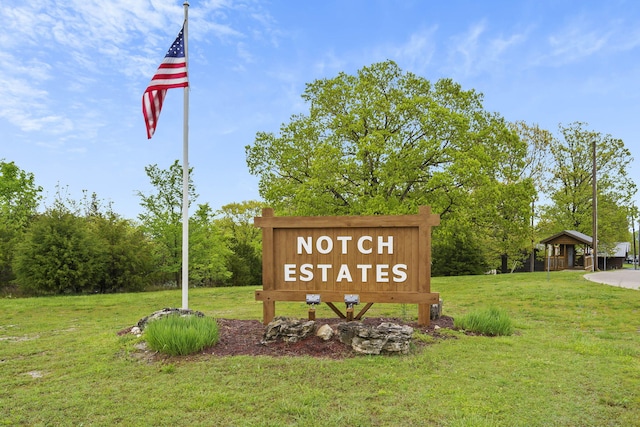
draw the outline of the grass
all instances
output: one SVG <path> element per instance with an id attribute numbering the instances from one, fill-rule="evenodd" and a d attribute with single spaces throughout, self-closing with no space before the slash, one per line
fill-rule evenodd
<path id="1" fill-rule="evenodd" d="M 309 358 L 229 357 L 225 358 L 177 357 L 153 363 L 137 358 L 134 347 L 140 339 L 132 335 L 118 336 L 118 332 L 160 308 L 181 306 L 180 290 L 146 293 L 0 300 L 0 425 L 111 425 L 294 426 L 301 425 L 345 426 L 640 426 L 640 292 L 587 282 L 579 272 L 558 272 L 432 279 L 432 288 L 444 301 L 444 314 L 458 318 L 486 306 L 499 306 L 512 320 L 516 333 L 510 336 L 488 337 L 449 332 L 455 339 L 440 340 L 405 357 L 364 356 L 338 361 Z M 189 306 L 214 318 L 261 319 L 262 305 L 254 300 L 254 288 L 190 289 Z M 417 307 L 378 303 L 369 310 L 368 316 L 417 317 Z M 277 314 L 305 317 L 307 308 L 304 303 L 277 303 Z M 335 316 L 326 306 L 319 306 L 317 318 Z"/>
<path id="2" fill-rule="evenodd" d="M 513 325 L 511 319 L 505 311 L 496 307 L 489 307 L 471 312 L 454 319 L 454 326 L 470 332 L 474 332 L 489 336 L 507 336 L 513 334 Z"/>
<path id="3" fill-rule="evenodd" d="M 214 345 L 218 342 L 218 326 L 214 318 L 208 317 L 170 315 L 153 321 L 148 324 L 144 331 L 144 337 L 149 347 L 153 350 L 173 356 L 187 355 L 195 353 L 200 351 L 206 347 Z"/>

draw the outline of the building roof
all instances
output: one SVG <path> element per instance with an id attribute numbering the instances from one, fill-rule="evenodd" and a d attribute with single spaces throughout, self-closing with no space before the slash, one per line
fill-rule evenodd
<path id="1" fill-rule="evenodd" d="M 575 240 L 580 243 L 586 244 L 591 246 L 593 241 L 592 237 L 574 230 L 565 230 L 545 239 L 541 240 L 541 243 L 545 244 L 550 243 L 562 236 L 567 236 Z"/>
<path id="2" fill-rule="evenodd" d="M 573 230 L 565 230 L 561 232 L 540 241 L 541 244 L 553 244 L 558 238 L 567 237 L 574 240 L 578 243 L 582 243 L 591 246 L 593 241 L 592 237 Z M 626 257 L 630 250 L 631 244 L 628 242 L 618 242 L 612 253 L 606 256 L 613 257 Z M 605 255 L 604 251 L 598 250 L 598 257 L 604 257 Z"/>
<path id="3" fill-rule="evenodd" d="M 614 249 L 613 253 L 611 253 L 607 256 L 612 257 L 618 257 L 623 258 L 627 256 L 630 250 L 631 246 L 632 245 L 628 242 L 619 242 Z M 599 251 L 599 256 L 604 256 L 604 252 Z"/>

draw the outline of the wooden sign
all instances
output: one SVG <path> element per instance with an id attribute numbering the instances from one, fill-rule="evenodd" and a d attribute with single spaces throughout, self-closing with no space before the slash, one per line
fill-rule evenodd
<path id="1" fill-rule="evenodd" d="M 429 206 L 421 207 L 418 215 L 378 216 L 288 217 L 274 217 L 272 208 L 263 208 L 262 217 L 254 218 L 254 225 L 262 228 L 263 290 L 256 290 L 256 300 L 263 301 L 263 321 L 266 325 L 275 317 L 275 301 L 305 301 L 308 294 L 319 295 L 322 303 L 326 303 L 340 315 L 340 312 L 333 303 L 345 301 L 345 295 L 357 295 L 360 301 L 367 304 L 364 312 L 374 303 L 399 303 L 418 304 L 418 322 L 422 325 L 429 325 L 430 305 L 438 303 L 440 295 L 430 292 L 431 227 L 439 225 L 439 215 L 431 213 Z"/>

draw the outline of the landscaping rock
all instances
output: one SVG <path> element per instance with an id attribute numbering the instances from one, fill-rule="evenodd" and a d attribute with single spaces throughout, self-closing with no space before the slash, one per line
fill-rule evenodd
<path id="1" fill-rule="evenodd" d="M 266 326 L 263 338 L 263 342 L 270 342 L 280 340 L 287 342 L 294 343 L 308 337 L 314 333 L 316 325 L 315 321 L 284 317 L 277 317 Z"/>
<path id="2" fill-rule="evenodd" d="M 334 333 L 333 329 L 327 324 L 325 324 L 319 328 L 318 329 L 316 333 L 316 336 L 320 337 L 322 340 L 327 341 L 331 339 Z"/>
<path id="3" fill-rule="evenodd" d="M 191 316 L 204 317 L 204 313 L 198 311 L 194 311 L 189 309 L 175 308 L 165 308 L 155 312 L 148 316 L 141 319 L 136 325 L 140 331 L 143 331 L 147 324 L 151 321 L 164 317 L 171 315 Z"/>
<path id="4" fill-rule="evenodd" d="M 347 322 L 338 325 L 338 330 L 339 338 L 341 342 L 352 347 L 357 352 L 363 354 L 377 355 L 383 353 L 396 353 L 405 354 L 409 352 L 411 340 L 413 332 L 413 327 L 391 323 L 382 323 L 376 327 L 363 325 L 361 322 Z"/>

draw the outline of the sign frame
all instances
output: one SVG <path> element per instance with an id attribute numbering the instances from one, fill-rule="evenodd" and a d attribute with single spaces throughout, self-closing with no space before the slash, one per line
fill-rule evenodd
<path id="1" fill-rule="evenodd" d="M 275 302 L 280 301 L 305 301 L 307 294 L 319 294 L 323 303 L 344 302 L 345 294 L 358 294 L 361 301 L 369 303 L 402 303 L 418 305 L 418 324 L 429 325 L 430 317 L 430 305 L 439 303 L 439 294 L 430 291 L 431 265 L 431 228 L 440 224 L 440 215 L 431 213 L 431 206 L 420 206 L 418 215 L 337 216 L 291 217 L 275 217 L 272 208 L 263 208 L 261 217 L 254 217 L 254 226 L 262 228 L 262 289 L 255 291 L 255 300 L 263 302 L 263 324 L 268 324 L 275 316 Z M 350 257 L 361 256 L 364 251 L 379 262 L 393 261 L 404 255 L 410 261 L 398 265 L 406 267 L 404 274 L 401 266 L 396 272 L 397 276 L 386 270 L 376 276 L 374 271 L 372 275 L 376 280 L 364 286 L 361 281 L 341 281 L 338 287 L 332 280 L 322 282 L 302 276 L 295 279 L 295 264 L 288 264 L 290 271 L 286 272 L 285 262 L 303 259 L 307 260 L 314 255 L 301 255 L 300 247 L 296 253 L 290 252 L 295 244 L 291 236 L 307 236 L 311 234 L 325 238 L 324 249 L 330 239 L 326 235 L 336 235 L 336 231 L 340 235 L 334 249 L 339 255 L 335 255 L 330 259 L 339 259 L 343 262 L 356 263 Z M 364 243 L 357 245 L 352 236 L 361 237 L 365 233 L 366 252 Z M 368 234 L 376 234 L 382 247 L 374 253 L 376 241 Z M 389 283 L 398 280 L 404 277 L 407 281 L 399 284 Z M 396 249 L 389 250 L 389 235 Z"/>

